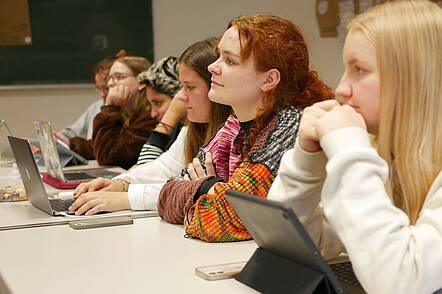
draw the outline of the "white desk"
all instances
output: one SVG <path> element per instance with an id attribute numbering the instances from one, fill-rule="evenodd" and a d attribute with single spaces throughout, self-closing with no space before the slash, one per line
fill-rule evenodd
<path id="1" fill-rule="evenodd" d="M 182 226 L 168 224 L 157 217 L 134 220 L 134 225 L 110 227 L 76 231 L 67 226 L 58 226 L 6 231 L 0 231 L 0 272 L 13 293 L 64 293 L 212 293 L 256 293 L 254 290 L 232 279 L 216 281 L 206 281 L 194 275 L 195 267 L 248 260 L 256 248 L 254 241 L 227 243 L 205 243 L 197 240 L 183 238 L 184 231 Z"/>
<path id="2" fill-rule="evenodd" d="M 39 209 L 33 206 L 27 201 L 22 201 L 20 202 L 8 202 L 0 203 L 0 231 L 7 230 L 37 227 L 59 225 L 67 224 L 70 221 L 80 219 L 78 218 L 85 219 L 100 217 L 108 217 L 120 215 L 127 215 L 133 218 L 141 218 L 158 216 L 157 211 L 136 211 L 128 210 L 110 213 L 102 215 L 74 217 L 66 216 L 67 217 L 60 216 L 54 217 Z"/>
<path id="3" fill-rule="evenodd" d="M 6 230 L 57 225 L 65 224 L 79 217 L 54 217 L 34 207 L 27 201 L 21 201 L 19 202 L 0 202 L 0 231 Z M 137 218 L 157 216 L 159 214 L 155 211 L 134 211 L 129 210 L 96 216 L 82 216 L 81 219 L 100 217 L 108 217 L 116 215 L 129 215 L 133 218 Z M 43 184 L 47 193 L 54 196 L 58 194 L 58 192 L 67 190 L 59 190 L 47 184 Z M 97 167 L 96 161 L 92 161 L 86 166 L 80 166 L 69 168 L 73 171 L 75 167 L 80 170 L 90 168 Z M 7 174 L 11 173 L 12 167 L 7 168 L 0 168 L 0 172 Z M 114 167 L 109 170 L 124 171 L 120 168 Z M 18 177 L 18 170 L 16 173 L 16 177 Z M 19 177 L 16 181 L 21 181 Z"/>

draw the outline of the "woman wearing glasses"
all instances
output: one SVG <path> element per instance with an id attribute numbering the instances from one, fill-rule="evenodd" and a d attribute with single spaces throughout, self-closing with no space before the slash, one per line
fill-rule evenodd
<path id="1" fill-rule="evenodd" d="M 95 86 L 100 98 L 88 107 L 84 113 L 74 122 L 70 125 L 65 127 L 57 133 L 58 137 L 62 139 L 66 144 L 70 145 L 72 140 L 77 142 L 77 144 L 89 144 L 88 141 L 92 138 L 93 124 L 93 119 L 100 111 L 105 102 L 108 91 L 108 88 L 106 84 L 106 79 L 109 73 L 109 71 L 115 60 L 120 57 L 120 53 L 125 56 L 126 52 L 122 50 L 116 55 L 107 57 L 102 60 L 96 65 L 94 67 L 91 74 L 91 79 Z"/>
<path id="2" fill-rule="evenodd" d="M 107 81 L 109 92 L 106 98 L 105 104 L 101 109 L 100 113 L 94 118 L 93 135 L 89 145 L 78 144 L 74 141 L 71 142 L 71 148 L 78 153 L 89 159 L 95 158 L 100 165 L 116 165 L 127 169 L 136 163 L 138 156 L 143 145 L 150 135 L 151 131 L 155 126 L 156 122 L 150 115 L 148 111 L 148 103 L 144 95 L 140 92 L 146 85 L 140 85 L 137 79 L 138 74 L 148 69 L 151 65 L 147 59 L 140 57 L 128 56 L 117 59 L 111 67 Z"/>

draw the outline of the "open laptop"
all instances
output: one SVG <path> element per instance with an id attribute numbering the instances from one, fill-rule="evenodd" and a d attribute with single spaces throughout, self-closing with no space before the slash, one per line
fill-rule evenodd
<path id="1" fill-rule="evenodd" d="M 330 289 L 329 293 L 365 293 L 354 274 L 350 262 L 331 264 L 327 264 L 314 243 L 292 209 L 283 203 L 269 200 L 245 193 L 232 190 L 227 190 L 226 197 L 260 248 L 272 255 L 277 255 L 276 259 L 282 257 L 280 262 L 272 263 L 265 263 L 267 267 L 276 267 L 268 270 L 274 272 L 277 267 L 282 267 L 285 262 L 293 264 L 300 269 L 303 273 L 297 275 L 296 271 L 289 273 L 291 278 L 295 279 L 300 277 L 302 283 L 303 275 L 311 277 L 317 276 L 326 280 L 326 288 Z M 247 269 L 247 265 L 253 266 L 253 256 L 246 266 L 243 271 Z M 263 263 L 257 263 L 262 265 L 259 271 L 264 271 Z M 281 285 L 283 292 L 288 291 Z"/>
<path id="2" fill-rule="evenodd" d="M 73 200 L 49 199 L 40 176 L 39 172 L 32 153 L 29 141 L 24 139 L 9 136 L 9 141 L 16 159 L 17 166 L 20 174 L 30 202 L 32 205 L 54 216 L 63 215 L 62 212 L 68 212 L 68 208 L 72 204 Z"/>
<path id="3" fill-rule="evenodd" d="M 38 121 L 34 121 L 34 125 L 37 135 L 47 171 L 47 174 L 43 174 L 43 181 L 57 188 L 63 189 L 64 188 L 74 188 L 82 182 L 91 180 L 98 177 L 112 178 L 118 175 L 119 173 L 110 171 L 103 168 L 95 168 L 90 170 L 65 172 L 63 171 L 62 166 L 53 133 L 52 128 L 49 122 Z M 78 158 L 81 156 L 77 154 L 76 157 Z M 75 154 L 72 150 L 71 153 Z M 87 161 L 83 158 L 82 160 Z"/>
<path id="4" fill-rule="evenodd" d="M 50 160 L 55 160 L 55 154 L 57 154 L 57 158 L 62 168 L 69 165 L 87 165 L 88 161 L 83 157 L 70 149 L 68 145 L 60 140 L 56 140 L 50 123 L 41 121 L 34 121 L 34 127 L 37 135 L 39 146 L 42 151 L 43 155 L 53 156 L 54 158 Z"/>
<path id="5" fill-rule="evenodd" d="M 8 141 L 8 136 L 11 136 L 11 133 L 5 120 L 0 120 L 0 166 L 12 164 L 15 160 L 12 150 Z"/>

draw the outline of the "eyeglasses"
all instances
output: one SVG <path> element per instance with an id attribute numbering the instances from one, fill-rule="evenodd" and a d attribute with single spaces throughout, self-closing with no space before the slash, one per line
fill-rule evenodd
<path id="1" fill-rule="evenodd" d="M 129 77 L 133 77 L 134 76 L 130 74 L 120 73 L 115 73 L 111 75 L 109 75 L 106 79 L 106 86 L 110 80 L 113 80 L 114 83 L 119 83 L 120 81 L 125 79 Z"/>

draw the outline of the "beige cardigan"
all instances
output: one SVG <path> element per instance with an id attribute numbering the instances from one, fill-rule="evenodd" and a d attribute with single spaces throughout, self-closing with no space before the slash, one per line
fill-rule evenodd
<path id="1" fill-rule="evenodd" d="M 277 177 L 267 198 L 290 203 L 327 260 L 345 251 L 348 253 L 356 274 L 367 293 L 432 293 L 442 287 L 442 172 L 435 180 L 428 194 L 416 224 L 410 225 L 407 215 L 393 205 L 384 187 L 389 171 L 387 164 L 371 146 L 366 131 L 360 128 L 345 128 L 328 133 L 320 142 L 324 152 L 306 153 L 297 146 L 287 151 L 283 158 Z"/>

